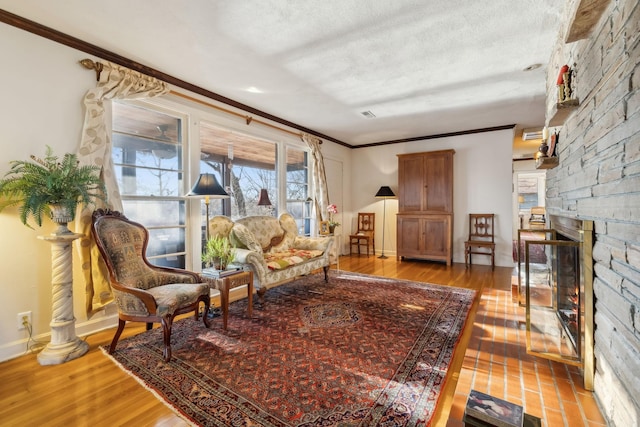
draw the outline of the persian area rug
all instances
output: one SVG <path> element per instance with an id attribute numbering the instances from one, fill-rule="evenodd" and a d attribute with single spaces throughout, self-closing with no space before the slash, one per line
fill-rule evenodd
<path id="1" fill-rule="evenodd" d="M 172 361 L 166 364 L 162 359 L 162 333 L 158 328 L 121 340 L 112 356 L 122 368 L 131 374 L 191 423 L 206 426 L 371 426 L 375 425 L 396 426 L 428 425 L 433 414 L 454 352 L 476 293 L 472 290 L 341 272 L 331 272 L 329 283 L 325 283 L 322 274 L 312 275 L 267 291 L 264 306 L 253 311 L 252 319 L 246 316 L 246 299 L 231 304 L 227 331 L 223 331 L 220 318 L 214 320 L 210 330 L 192 317 L 174 322 L 172 333 Z"/>

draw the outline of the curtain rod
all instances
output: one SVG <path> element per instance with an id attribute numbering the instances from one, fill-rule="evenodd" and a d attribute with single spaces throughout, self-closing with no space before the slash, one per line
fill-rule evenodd
<path id="1" fill-rule="evenodd" d="M 254 122 L 262 125 L 271 128 L 302 138 L 303 133 L 299 132 L 295 132 L 252 117 L 249 115 L 244 115 L 235 111 L 227 109 L 199 99 L 174 90 L 170 90 L 170 94 L 183 98 L 188 100 L 226 113 L 238 117 L 245 119 L 246 124 L 249 125 Z M 96 74 L 96 80 L 100 81 L 100 75 L 103 69 L 103 64 L 99 62 L 96 62 L 90 59 L 84 59 L 78 62 L 85 68 L 95 70 Z M 320 144 L 322 144 L 322 140 L 320 140 Z"/>
<path id="2" fill-rule="evenodd" d="M 257 123 L 295 136 L 302 137 L 302 133 L 291 131 L 258 119 L 252 118 L 254 117 L 248 115 L 244 115 L 235 111 L 224 108 L 213 104 L 188 95 L 172 90 L 169 93 L 176 96 L 181 97 L 188 100 L 226 113 L 234 116 L 244 118 L 247 125 L 249 125 L 252 123 Z"/>

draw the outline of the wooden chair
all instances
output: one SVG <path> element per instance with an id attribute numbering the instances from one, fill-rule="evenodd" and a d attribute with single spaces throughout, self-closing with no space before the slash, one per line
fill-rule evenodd
<path id="1" fill-rule="evenodd" d="M 537 206 L 531 208 L 531 212 L 529 220 L 529 228 L 534 229 L 546 229 L 546 219 L 545 214 L 546 210 L 545 207 Z"/>
<path id="2" fill-rule="evenodd" d="M 357 246 L 358 254 L 361 254 L 361 246 L 366 246 L 367 250 L 367 256 L 369 256 L 369 248 L 372 247 L 374 256 L 375 254 L 375 213 L 358 213 L 357 228 L 356 233 L 349 236 L 350 244 L 350 256 L 354 245 Z"/>
<path id="3" fill-rule="evenodd" d="M 471 254 L 476 254 L 487 255 L 491 257 L 491 265 L 493 270 L 495 267 L 495 252 L 494 229 L 494 214 L 469 214 L 469 235 L 468 239 L 465 243 L 465 268 L 472 264 Z"/>
<path id="4" fill-rule="evenodd" d="M 119 316 L 118 327 L 109 349 L 110 354 L 114 352 L 119 338 L 127 321 L 147 322 L 147 330 L 151 329 L 153 322 L 162 324 L 164 345 L 163 356 L 165 361 L 169 362 L 171 358 L 170 338 L 173 319 L 176 315 L 194 311 L 195 319 L 199 317 L 198 310 L 200 302 L 204 304 L 203 320 L 206 327 L 211 326 L 207 315 L 210 304 L 210 286 L 203 282 L 197 273 L 170 268 L 154 266 L 148 262 L 145 255 L 149 238 L 149 234 L 145 227 L 129 220 L 120 212 L 98 209 L 93 214 L 91 231 L 101 255 L 108 269 L 110 284 L 113 290 L 118 308 Z"/>

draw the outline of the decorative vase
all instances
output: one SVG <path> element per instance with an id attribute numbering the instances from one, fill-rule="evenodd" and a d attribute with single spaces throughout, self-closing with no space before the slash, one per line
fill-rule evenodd
<path id="1" fill-rule="evenodd" d="M 57 235 L 68 234 L 72 233 L 67 226 L 68 222 L 73 221 L 74 217 L 74 212 L 70 211 L 65 205 L 59 204 L 51 204 L 49 206 L 51 213 L 51 218 L 54 223 L 58 224 L 58 227 L 53 234 Z"/>
<path id="2" fill-rule="evenodd" d="M 329 232 L 330 234 L 334 234 L 334 233 L 336 226 L 334 225 L 329 225 Z"/>

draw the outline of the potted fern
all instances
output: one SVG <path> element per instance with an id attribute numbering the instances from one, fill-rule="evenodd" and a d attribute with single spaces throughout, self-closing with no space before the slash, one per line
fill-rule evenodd
<path id="1" fill-rule="evenodd" d="M 67 232 L 66 223 L 74 220 L 77 204 L 87 205 L 95 203 L 96 199 L 106 201 L 104 184 L 99 177 L 99 167 L 86 165 L 80 166 L 76 155 L 68 153 L 61 158 L 53 154 L 52 147 L 47 146 L 45 158 L 41 158 L 31 155 L 31 161 L 10 161 L 11 168 L 0 181 L 0 196 L 4 199 L 0 203 L 0 211 L 9 206 L 19 205 L 20 220 L 23 224 L 31 228 L 27 221 L 32 218 L 38 226 L 42 226 L 42 217 L 47 214 Z"/>
<path id="2" fill-rule="evenodd" d="M 208 267 L 212 266 L 217 270 L 225 270 L 230 263 L 232 263 L 235 258 L 235 247 L 230 243 L 229 239 L 223 236 L 213 236 L 208 239 L 205 246 L 202 256 L 202 260 Z"/>

